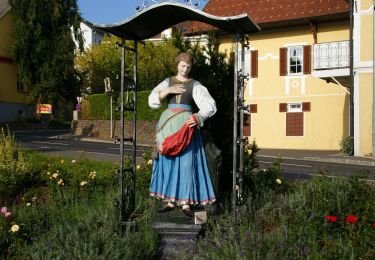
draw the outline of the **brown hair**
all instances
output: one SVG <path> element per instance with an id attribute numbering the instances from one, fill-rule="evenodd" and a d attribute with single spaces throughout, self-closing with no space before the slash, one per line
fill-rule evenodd
<path id="1" fill-rule="evenodd" d="M 181 53 L 175 58 L 175 62 L 177 66 L 181 61 L 183 61 L 189 64 L 193 65 L 195 61 L 193 56 L 189 53 L 185 52 Z"/>

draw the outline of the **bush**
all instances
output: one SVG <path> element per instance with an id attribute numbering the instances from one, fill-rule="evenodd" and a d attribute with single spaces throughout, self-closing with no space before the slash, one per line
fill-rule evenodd
<path id="1" fill-rule="evenodd" d="M 36 152 L 27 152 L 25 159 L 30 160 L 30 171 L 33 172 L 35 186 L 31 187 L 16 195 L 17 199 L 12 203 L 8 202 L 0 204 L 1 211 L 0 216 L 0 258 L 29 259 L 48 259 L 59 258 L 74 259 L 78 258 L 91 259 L 153 259 L 158 253 L 158 237 L 152 227 L 153 215 L 155 208 L 154 201 L 147 199 L 146 191 L 151 173 L 151 164 L 146 161 L 140 166 L 137 172 L 137 189 L 144 192 L 137 192 L 137 208 L 133 215 L 137 229 L 126 227 L 124 235 L 119 235 L 118 211 L 114 202 L 119 195 L 116 175 L 114 170 L 119 166 L 109 163 L 102 163 L 88 160 L 84 158 L 71 159 L 50 157 Z"/>
<path id="2" fill-rule="evenodd" d="M 234 230 L 232 215 L 226 214 L 216 219 L 210 219 L 208 231 L 205 238 L 199 242 L 199 257 L 206 259 L 295 259 L 303 258 L 320 259 L 371 259 L 375 256 L 374 246 L 375 210 L 373 202 L 375 198 L 375 188 L 356 177 L 348 179 L 340 178 L 317 177 L 302 183 L 296 184 L 285 193 L 281 193 L 274 189 L 268 189 L 254 197 L 250 196 L 245 204 L 241 208 L 236 228 Z"/>
<path id="3" fill-rule="evenodd" d="M 103 94 L 96 94 L 94 95 L 90 95 L 85 97 L 82 104 L 82 109 L 81 113 L 82 119 L 97 120 L 110 120 L 110 99 L 107 95 Z M 137 93 L 137 120 L 153 121 L 157 121 L 162 113 L 166 107 L 166 104 L 161 108 L 157 110 L 150 108 L 148 104 L 148 97 L 151 91 L 142 91 Z M 119 111 L 115 112 L 115 105 L 113 105 L 113 115 L 118 121 L 120 118 L 120 110 L 121 102 L 120 97 L 113 99 L 117 101 L 118 110 Z M 125 111 L 124 116 L 124 120 L 128 121 L 132 120 L 132 116 L 131 112 Z M 129 99 L 133 98 L 129 95 Z M 126 96 L 125 101 L 126 103 Z"/>
<path id="4" fill-rule="evenodd" d="M 346 154 L 351 155 L 354 153 L 354 148 L 353 143 L 354 141 L 352 137 L 348 136 L 344 138 L 343 138 L 340 143 L 340 150 L 341 152 Z"/>
<path id="5" fill-rule="evenodd" d="M 30 170 L 29 163 L 25 160 L 25 156 L 23 152 L 17 144 L 15 143 L 14 136 L 11 135 L 9 129 L 6 133 L 3 128 L 1 128 L 0 137 L 0 192 L 1 196 L 0 199 L 0 203 L 5 199 L 17 193 L 22 187 L 26 182 L 28 178 L 31 175 L 29 171 Z"/>

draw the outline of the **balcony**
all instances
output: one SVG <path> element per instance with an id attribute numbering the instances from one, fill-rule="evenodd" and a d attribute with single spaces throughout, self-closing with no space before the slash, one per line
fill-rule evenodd
<path id="1" fill-rule="evenodd" d="M 312 73 L 312 77 L 318 77 L 324 79 L 328 81 L 339 82 L 343 85 L 348 86 L 348 77 L 350 76 L 350 72 L 349 68 L 350 64 L 350 54 L 349 41 L 338 41 L 336 42 L 330 42 L 315 44 L 314 45 L 313 66 L 314 70 Z"/>

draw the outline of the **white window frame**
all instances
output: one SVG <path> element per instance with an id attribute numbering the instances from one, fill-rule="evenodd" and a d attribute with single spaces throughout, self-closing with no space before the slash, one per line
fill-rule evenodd
<path id="1" fill-rule="evenodd" d="M 296 45 L 294 46 L 288 46 L 287 61 L 287 66 L 288 75 L 303 75 L 303 69 L 304 71 L 303 64 L 304 52 L 303 45 Z M 291 72 L 291 66 L 296 66 L 297 68 L 297 65 L 292 65 L 290 62 L 292 54 L 291 56 L 291 54 L 293 50 L 300 51 L 300 57 L 298 55 L 295 57 L 299 58 L 298 57 L 300 58 L 300 61 L 301 71 L 299 72 Z"/>
<path id="2" fill-rule="evenodd" d="M 303 112 L 302 109 L 302 103 L 300 102 L 295 102 L 291 103 L 287 103 L 287 112 L 290 113 Z"/>

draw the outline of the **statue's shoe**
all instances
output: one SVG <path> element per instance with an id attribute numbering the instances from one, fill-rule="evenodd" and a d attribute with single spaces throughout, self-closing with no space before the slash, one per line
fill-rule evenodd
<path id="1" fill-rule="evenodd" d="M 193 217 L 194 213 L 193 212 L 190 208 L 184 208 L 186 209 L 182 209 L 182 212 L 187 216 L 190 218 Z"/>

